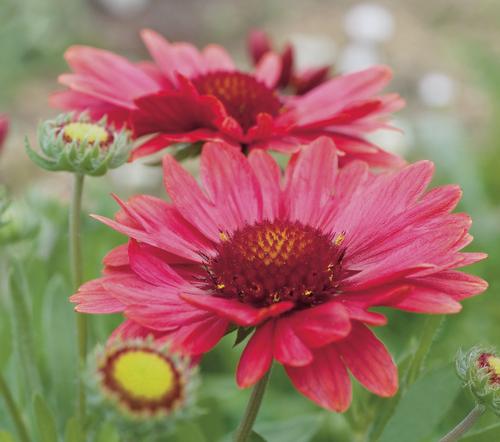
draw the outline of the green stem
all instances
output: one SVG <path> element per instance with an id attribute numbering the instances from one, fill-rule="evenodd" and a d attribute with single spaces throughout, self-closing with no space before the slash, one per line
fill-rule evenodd
<path id="1" fill-rule="evenodd" d="M 475 424 L 477 420 L 485 411 L 485 407 L 481 404 L 477 404 L 465 418 L 438 442 L 453 442 L 458 440 Z"/>
<path id="2" fill-rule="evenodd" d="M 84 175 L 74 173 L 73 191 L 70 209 L 69 220 L 69 247 L 73 288 L 75 291 L 79 288 L 83 281 L 81 241 L 81 213 L 82 199 L 84 180 Z M 83 430 L 85 421 L 86 411 L 86 401 L 84 375 L 87 352 L 87 317 L 83 314 L 77 314 L 77 334 L 78 348 L 79 380 L 78 413 L 79 419 Z"/>
<path id="3" fill-rule="evenodd" d="M 234 442 L 246 442 L 252 431 L 253 426 L 260 408 L 263 398 L 270 376 L 271 369 L 269 369 L 265 375 L 260 379 L 253 389 L 242 420 L 235 434 Z"/>
<path id="4" fill-rule="evenodd" d="M 431 347 L 444 320 L 443 315 L 432 315 L 427 318 L 422 330 L 422 333 L 419 337 L 419 344 L 410 364 L 404 380 L 404 388 L 407 388 L 417 380 L 424 366 L 425 361 L 429 353 Z"/>
<path id="5" fill-rule="evenodd" d="M 4 397 L 7 407 L 7 408 L 11 415 L 18 433 L 21 442 L 30 442 L 30 438 L 25 424 L 23 420 L 20 412 L 15 402 L 12 394 L 2 374 L 0 372 L 0 392 Z"/>

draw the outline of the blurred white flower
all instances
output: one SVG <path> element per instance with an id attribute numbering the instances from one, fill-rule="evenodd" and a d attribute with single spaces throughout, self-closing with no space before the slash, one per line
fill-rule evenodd
<path id="1" fill-rule="evenodd" d="M 344 19 L 344 30 L 351 39 L 371 43 L 378 43 L 386 41 L 392 37 L 394 30 L 394 21 L 392 13 L 385 7 L 375 3 L 360 3 L 349 9 Z"/>
<path id="2" fill-rule="evenodd" d="M 325 36 L 317 35 L 295 34 L 290 37 L 290 41 L 294 47 L 295 65 L 298 71 L 309 68 L 321 67 L 327 65 L 332 65 L 336 57 L 337 49 L 334 41 L 330 38 Z"/>
<path id="3" fill-rule="evenodd" d="M 111 14 L 116 17 L 125 18 L 132 17 L 144 11 L 149 4 L 151 0 L 98 0 L 101 5 Z"/>
<path id="4" fill-rule="evenodd" d="M 367 68 L 368 67 L 380 63 L 380 58 L 377 49 L 372 45 L 368 45 L 356 43 L 352 43 L 345 46 L 339 56 L 339 59 L 337 64 L 338 68 L 341 72 L 351 72 Z"/>
<path id="5" fill-rule="evenodd" d="M 449 76 L 443 73 L 437 72 L 430 72 L 422 77 L 419 82 L 418 89 L 420 98 L 424 104 L 430 107 L 445 107 L 450 105 L 454 100 L 456 93 L 456 88 L 454 80 Z"/>

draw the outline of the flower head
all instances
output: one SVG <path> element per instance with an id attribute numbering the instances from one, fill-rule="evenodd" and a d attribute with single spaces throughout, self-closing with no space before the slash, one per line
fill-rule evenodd
<path id="1" fill-rule="evenodd" d="M 325 408 L 344 412 L 352 401 L 349 371 L 367 388 L 380 396 L 392 396 L 398 388 L 397 371 L 393 359 L 369 327 L 385 325 L 386 317 L 369 309 L 379 305 L 420 313 L 455 313 L 461 310 L 460 300 L 484 291 L 486 282 L 455 269 L 485 258 L 483 254 L 460 252 L 471 240 L 468 215 L 450 213 L 462 196 L 457 186 L 446 186 L 424 193 L 434 171 L 431 162 L 421 162 L 393 173 L 372 174 L 366 163 L 356 162 L 339 170 L 335 145 L 327 138 L 320 138 L 292 157 L 283 176 L 276 162 L 264 150 L 251 151 L 247 159 L 237 148 L 221 143 L 206 143 L 201 156 L 202 191 L 194 178 L 169 155 L 164 157 L 164 182 L 172 203 L 148 196 L 137 196 L 126 202 L 118 201 L 122 208 L 114 220 L 95 217 L 130 238 L 129 243 L 114 250 L 105 259 L 105 276 L 82 286 L 72 299 L 78 311 L 89 313 L 124 313 L 128 320 L 116 333 L 131 336 L 154 332 L 157 339 L 169 341 L 173 348 L 197 357 L 213 348 L 231 326 L 254 330 L 240 358 L 236 376 L 238 385 L 245 388 L 260 380 L 274 359 L 283 364 L 290 379 L 299 391 Z"/>
<path id="2" fill-rule="evenodd" d="M 281 72 L 276 86 L 286 91 L 288 89 L 298 95 L 303 95 L 326 81 L 327 81 L 330 69 L 329 65 L 315 68 L 310 68 L 297 73 L 294 66 L 295 62 L 294 49 L 292 45 L 288 43 L 280 54 L 281 64 Z M 254 64 L 258 64 L 267 53 L 273 51 L 271 41 L 266 33 L 259 29 L 254 29 L 248 35 L 248 50 Z"/>
<path id="3" fill-rule="evenodd" d="M 460 350 L 456 359 L 456 369 L 458 375 L 477 402 L 492 410 L 495 414 L 500 415 L 500 358 L 494 350 L 478 347 L 474 347 L 466 352 Z"/>
<path id="4" fill-rule="evenodd" d="M 107 124 L 106 116 L 97 122 L 92 122 L 87 114 L 62 114 L 55 119 L 43 122 L 39 127 L 38 134 L 39 143 L 44 156 L 40 155 L 32 150 L 28 142 L 26 140 L 26 150 L 29 156 L 38 166 L 51 171 L 68 171 L 86 175 L 99 176 L 105 174 L 108 169 L 112 169 L 120 166 L 127 160 L 130 152 L 131 144 L 128 132 L 123 129 L 118 131 Z"/>
<path id="5" fill-rule="evenodd" d="M 187 403 L 192 401 L 192 388 L 194 384 L 194 370 L 190 367 L 187 359 L 171 352 L 166 344 L 157 344 L 151 338 L 126 340 L 113 339 L 97 357 L 95 373 L 100 390 L 128 416 L 135 419 L 153 419 L 172 415 L 176 412 L 186 407 Z"/>
<path id="6" fill-rule="evenodd" d="M 397 94 L 377 95 L 391 79 L 391 71 L 386 67 L 378 66 L 362 71 L 333 78 L 299 96 L 280 96 L 276 89 L 282 75 L 283 59 L 270 51 L 261 56 L 253 72 L 244 72 L 237 69 L 229 55 L 222 47 L 211 45 L 200 51 L 188 43 L 171 43 L 153 31 L 145 30 L 141 35 L 154 61 L 135 65 L 117 55 L 90 47 L 70 47 L 65 55 L 73 73 L 60 76 L 60 81 L 70 89 L 54 95 L 51 103 L 60 108 L 79 111 L 88 110 L 94 119 L 106 114 L 116 125 L 130 124 L 136 137 L 150 137 L 133 152 L 133 158 L 151 154 L 175 143 L 193 143 L 201 141 L 223 141 L 247 150 L 259 148 L 293 152 L 322 134 L 334 140 L 342 164 L 358 159 L 363 159 L 376 166 L 393 166 L 403 164 L 402 160 L 385 152 L 365 139 L 365 134 L 378 129 L 387 128 L 389 115 L 403 106 L 403 102 Z"/>

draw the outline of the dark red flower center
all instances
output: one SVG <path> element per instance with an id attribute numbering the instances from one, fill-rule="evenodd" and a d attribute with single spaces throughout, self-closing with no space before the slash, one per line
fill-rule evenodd
<path id="1" fill-rule="evenodd" d="M 245 131 L 256 124 L 256 118 L 259 113 L 267 113 L 273 116 L 278 115 L 281 108 L 281 104 L 275 92 L 259 81 L 251 75 L 239 72 L 212 72 L 207 74 L 201 75 L 192 80 L 194 85 L 200 94 L 212 95 L 221 101 L 229 115 L 233 117 Z"/>
<path id="2" fill-rule="evenodd" d="M 345 250 L 341 245 L 344 235 L 340 234 L 336 236 L 326 235 L 317 229 L 297 222 L 281 221 L 264 221 L 260 223 L 242 228 L 230 236 L 221 233 L 222 242 L 218 245 L 217 255 L 207 260 L 206 268 L 209 276 L 209 286 L 217 295 L 229 298 L 237 298 L 242 302 L 261 307 L 284 301 L 294 301 L 298 308 L 319 304 L 331 297 L 337 291 L 341 269 L 341 263 Z"/>
<path id="3" fill-rule="evenodd" d="M 486 369 L 489 375 L 489 379 L 490 383 L 500 387 L 500 358 L 492 353 L 482 353 L 478 359 L 478 363 L 479 367 Z"/>

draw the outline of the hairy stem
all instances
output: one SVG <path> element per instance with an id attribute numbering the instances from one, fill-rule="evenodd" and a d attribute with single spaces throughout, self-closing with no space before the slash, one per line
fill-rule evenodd
<path id="1" fill-rule="evenodd" d="M 440 439 L 440 442 L 453 442 L 458 440 L 474 425 L 477 420 L 485 411 L 485 407 L 481 404 L 477 404 L 465 418 L 448 433 L 444 437 Z"/>
<path id="2" fill-rule="evenodd" d="M 70 209 L 69 220 L 69 246 L 73 289 L 76 291 L 82 283 L 83 279 L 81 242 L 81 210 L 84 179 L 84 175 L 74 173 L 73 191 Z M 83 314 L 77 314 L 77 335 L 79 375 L 78 414 L 81 426 L 84 427 L 86 412 L 86 400 L 84 380 L 84 374 L 87 351 L 87 317 Z"/>
<path id="3" fill-rule="evenodd" d="M 271 370 L 270 368 L 266 373 L 253 388 L 252 392 L 243 417 L 235 434 L 234 442 L 246 442 L 252 431 L 253 426 L 260 408 L 269 379 Z"/>

